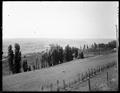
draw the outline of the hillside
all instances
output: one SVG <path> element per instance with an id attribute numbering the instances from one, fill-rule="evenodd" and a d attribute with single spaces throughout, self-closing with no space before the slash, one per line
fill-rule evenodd
<path id="1" fill-rule="evenodd" d="M 84 59 L 81 59 L 77 60 L 79 59 L 69 62 L 65 63 L 55 66 L 52 67 L 39 70 L 27 72 L 24 72 L 19 74 L 7 76 L 3 76 L 3 82 L 2 80 L 3 86 L 3 91 L 39 91 L 41 86 L 42 85 L 46 83 L 52 83 L 50 82 L 56 83 L 57 79 L 58 80 L 62 82 L 62 80 L 66 80 L 67 81 L 71 79 L 77 75 L 79 73 L 81 73 L 87 70 L 89 69 L 87 68 L 91 68 L 99 65 L 105 64 L 109 62 L 117 61 L 117 54 L 115 53 L 111 54 L 102 56 L 104 55 L 102 55 L 94 57 L 92 57 Z"/>

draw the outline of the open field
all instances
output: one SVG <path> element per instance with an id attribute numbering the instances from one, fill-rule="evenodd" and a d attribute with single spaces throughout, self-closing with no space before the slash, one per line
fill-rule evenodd
<path id="1" fill-rule="evenodd" d="M 107 69 L 106 70 L 99 73 L 91 78 L 90 79 L 90 88 L 92 89 L 89 89 L 89 83 L 87 79 L 86 81 L 79 83 L 78 81 L 77 83 L 72 85 L 72 88 L 68 88 L 67 92 L 68 91 L 117 91 L 118 89 L 118 71 L 117 66 L 114 66 L 114 67 Z M 108 76 L 107 74 L 108 72 Z"/>
<path id="2" fill-rule="evenodd" d="M 29 66 L 30 64 L 32 66 L 36 64 L 36 58 L 38 58 L 39 66 L 41 70 L 41 53 L 39 52 L 37 53 L 31 53 L 25 54 L 27 55 L 22 55 L 22 61 L 23 63 L 24 57 L 23 56 L 26 56 L 25 60 L 26 58 L 27 61 Z M 9 67 L 8 69 L 9 66 L 8 65 L 7 58 L 6 58 L 2 60 L 2 75 L 5 75 L 3 76 L 8 75 L 9 75 Z M 91 57 L 98 56 L 99 55 L 99 52 L 85 52 L 84 55 L 85 59 Z M 106 51 L 102 51 L 100 54 L 101 55 L 105 55 L 113 53 L 117 52 L 116 51 L 110 50 Z M 23 69 L 20 70 L 23 72 Z M 78 59 L 73 59 L 76 60 Z M 22 65 L 21 64 L 21 66 L 22 66 Z"/>
<path id="3" fill-rule="evenodd" d="M 57 80 L 59 80 L 59 82 L 62 82 L 64 79 L 66 82 L 72 79 L 79 73 L 85 72 L 89 68 L 95 68 L 93 67 L 109 63 L 110 62 L 117 61 L 118 57 L 119 56 L 115 53 L 111 53 L 113 54 L 106 55 L 102 55 L 88 58 L 82 59 L 77 59 L 73 61 L 57 65 L 53 67 L 43 69 L 34 71 L 20 73 L 20 74 L 13 75 L 7 76 L 3 76 L 3 82 L 2 80 L 3 86 L 3 91 L 39 91 L 41 90 L 41 86 L 45 84 L 56 83 Z"/>

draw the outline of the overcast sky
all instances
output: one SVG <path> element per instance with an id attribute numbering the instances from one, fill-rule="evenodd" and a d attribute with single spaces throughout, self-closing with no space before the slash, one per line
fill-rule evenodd
<path id="1" fill-rule="evenodd" d="M 51 2 L 17 2 L 9 2 L 5 2 L 4 0 L 3 5 L 3 39 L 8 38 L 64 38 L 69 39 L 98 38 L 116 38 L 115 25 L 116 24 L 118 24 L 117 20 L 118 6 L 118 2 Z"/>

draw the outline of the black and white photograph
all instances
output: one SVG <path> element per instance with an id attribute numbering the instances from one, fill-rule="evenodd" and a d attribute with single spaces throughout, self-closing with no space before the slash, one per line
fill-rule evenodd
<path id="1" fill-rule="evenodd" d="M 18 91 L 16 92 L 25 91 L 37 91 L 41 92 L 45 91 L 49 92 L 56 91 L 77 91 L 81 92 L 86 91 L 90 92 L 93 91 L 119 91 L 118 64 L 118 60 L 119 38 L 119 1 L 3 1 L 2 4 L 2 91 Z"/>

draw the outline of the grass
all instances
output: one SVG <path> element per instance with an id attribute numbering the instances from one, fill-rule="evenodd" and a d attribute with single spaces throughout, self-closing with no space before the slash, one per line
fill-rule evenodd
<path id="1" fill-rule="evenodd" d="M 7 76 L 3 76 L 3 90 L 10 91 L 40 91 L 42 86 L 45 85 L 51 84 L 52 83 L 55 88 L 56 86 L 56 81 L 59 80 L 61 86 L 64 79 L 66 83 L 69 83 L 70 80 L 74 80 L 74 78 L 79 73 L 83 73 L 84 72 L 89 68 L 93 68 L 99 65 L 102 65 L 107 63 L 112 62 L 117 60 L 117 56 L 116 53 L 114 53 L 112 54 L 102 56 L 98 56 L 84 59 L 74 60 L 70 62 L 65 63 L 58 65 L 57 65 L 53 67 L 43 69 L 34 71 L 26 72 L 14 75 Z M 85 86 L 86 84 L 84 86 L 84 83 L 83 83 L 84 87 L 88 87 L 89 86 Z"/>
<path id="2" fill-rule="evenodd" d="M 117 77 L 118 73 L 116 69 L 115 71 L 116 67 L 115 66 L 108 69 L 105 69 L 105 70 L 97 74 L 93 77 L 90 79 L 91 92 L 92 91 L 117 91 L 118 89 L 118 75 Z M 73 84 L 72 83 L 72 87 L 67 88 L 67 91 L 89 91 L 88 82 L 88 80 L 85 81 L 81 83 L 80 82 L 79 80 L 75 80 L 78 81 Z M 109 79 L 107 81 L 107 71 L 109 74 L 108 75 Z"/>
<path id="3" fill-rule="evenodd" d="M 109 69 L 101 74 L 94 78 L 93 79 L 92 81 L 96 82 L 95 83 L 94 85 L 93 83 L 93 87 L 92 91 L 117 91 L 118 89 L 118 71 L 114 70 L 117 68 L 115 67 L 113 67 Z M 109 74 L 109 77 L 108 75 L 109 78 L 107 82 L 107 77 L 105 76 L 107 76 L 106 72 L 110 73 Z"/>
<path id="4" fill-rule="evenodd" d="M 32 66 L 36 64 L 35 61 L 36 63 L 36 58 L 38 58 L 38 60 L 40 68 L 41 70 L 41 53 L 31 53 L 24 55 L 26 56 L 25 60 L 26 58 L 29 66 L 30 64 Z M 2 62 L 2 75 L 7 76 L 5 75 L 9 75 L 9 70 L 8 66 L 9 68 L 7 60 L 3 59 L 5 60 Z M 99 56 L 99 52 L 84 52 L 85 59 L 90 57 Z M 110 51 L 103 51 L 102 50 L 101 55 L 105 55 L 116 52 L 112 50 Z M 23 54 L 22 59 L 22 63 L 24 59 L 23 55 L 24 56 Z M 23 72 L 23 69 L 20 70 Z M 75 59 L 73 60 L 77 60 L 79 59 Z M 21 66 L 22 66 L 22 65 L 21 64 Z"/>

